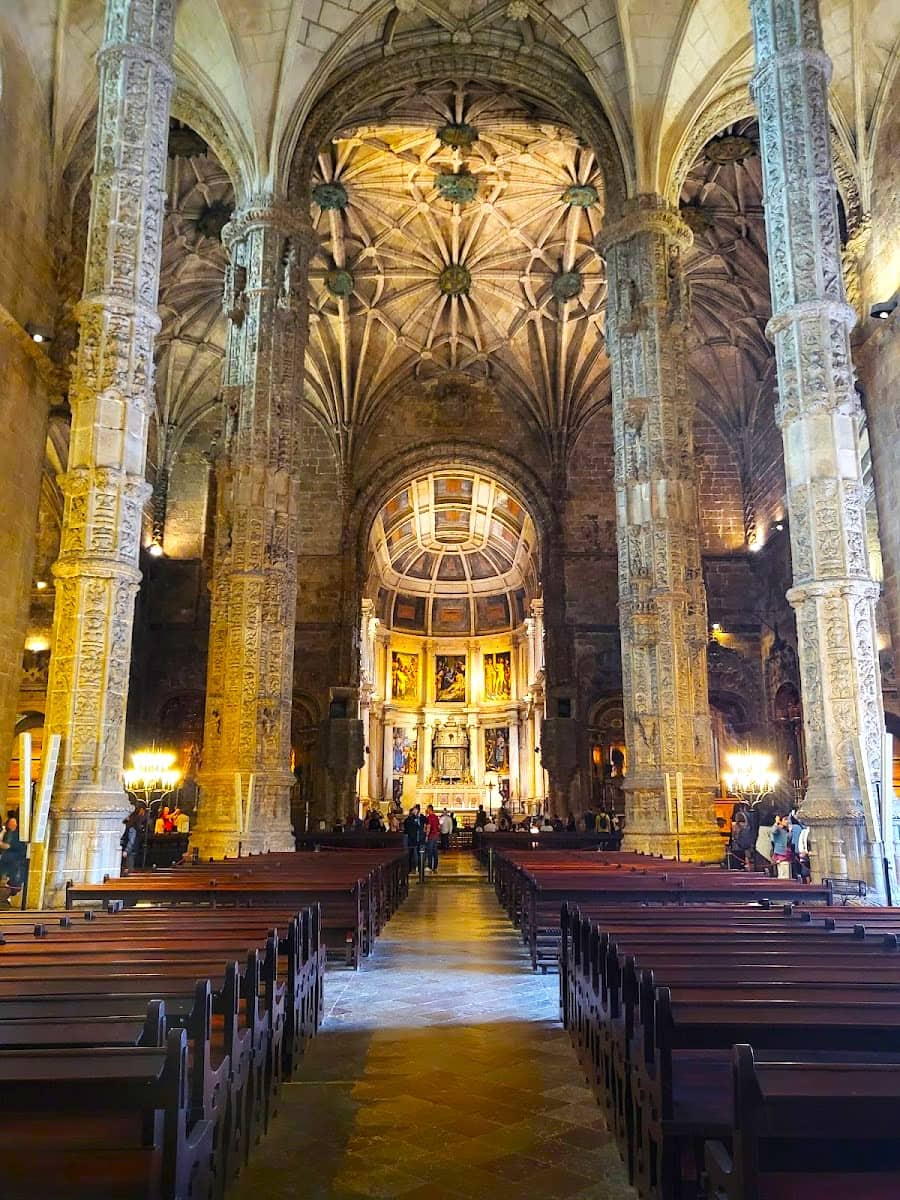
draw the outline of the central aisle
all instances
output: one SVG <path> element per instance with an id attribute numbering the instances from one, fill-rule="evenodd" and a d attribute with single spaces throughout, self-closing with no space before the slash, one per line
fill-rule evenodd
<path id="1" fill-rule="evenodd" d="M 235 1199 L 403 1197 L 407 1200 L 455 1200 L 459 1197 L 618 1200 L 630 1196 L 619 1157 L 558 1018 L 558 976 L 535 976 L 516 936 L 471 854 L 444 857 L 438 874 L 423 885 L 412 879 L 410 897 L 391 921 L 359 973 L 329 971 L 326 983 L 326 1021 L 295 1079 L 283 1089 L 279 1115 L 230 1196 Z"/>

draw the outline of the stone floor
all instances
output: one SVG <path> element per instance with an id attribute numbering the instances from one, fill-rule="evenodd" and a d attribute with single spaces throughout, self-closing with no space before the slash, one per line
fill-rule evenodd
<path id="1" fill-rule="evenodd" d="M 478 1198 L 529 1200 L 624 1200 L 631 1195 L 620 1162 L 558 1016 L 558 977 L 533 975 L 520 943 L 471 855 L 447 855 L 437 875 L 411 885 L 411 896 L 386 929 L 373 954 L 358 973 L 335 970 L 327 977 L 327 1018 L 296 1079 L 284 1089 L 279 1116 L 230 1195 L 230 1200 L 316 1198 L 402 1197 L 406 1200 Z"/>

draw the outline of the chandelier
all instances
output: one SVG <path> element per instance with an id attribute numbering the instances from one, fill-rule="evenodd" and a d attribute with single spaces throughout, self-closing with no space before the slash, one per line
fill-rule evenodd
<path id="1" fill-rule="evenodd" d="M 174 765 L 176 755 L 172 753 L 152 750 L 145 750 L 131 754 L 132 766 L 124 771 L 124 781 L 126 789 L 131 792 L 148 794 L 159 791 L 169 792 L 177 786 L 181 779 L 181 773 Z"/>
<path id="2" fill-rule="evenodd" d="M 779 774 L 772 769 L 772 756 L 768 754 L 748 751 L 741 753 L 729 753 L 726 757 L 728 768 L 723 776 L 728 791 L 739 796 L 745 800 L 757 800 L 773 791 L 779 780 Z"/>

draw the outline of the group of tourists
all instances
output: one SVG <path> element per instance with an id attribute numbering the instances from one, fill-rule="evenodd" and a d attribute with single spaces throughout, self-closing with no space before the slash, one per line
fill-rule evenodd
<path id="1" fill-rule="evenodd" d="M 446 847 L 449 848 L 449 835 L 452 831 L 453 826 L 446 809 L 440 818 L 436 813 L 432 804 L 428 804 L 424 812 L 419 804 L 414 804 L 403 823 L 404 844 L 408 850 L 410 869 L 417 869 L 420 856 L 424 856 L 424 868 L 434 873 L 438 871 L 439 857 L 439 847 L 442 841 L 443 828 L 448 825 Z M 445 813 L 448 819 L 444 820 Z"/>
<path id="2" fill-rule="evenodd" d="M 504 803 L 496 814 L 485 811 L 483 805 L 479 805 L 474 822 L 475 829 L 486 833 L 499 832 L 518 832 L 535 833 L 546 832 L 569 833 L 610 833 L 619 828 L 618 818 L 613 814 L 604 810 L 597 812 L 589 809 L 579 817 L 570 813 L 565 820 L 539 811 L 514 820 Z"/>
<path id="3" fill-rule="evenodd" d="M 810 876 L 808 844 L 809 830 L 795 810 L 784 812 L 760 803 L 753 805 L 742 802 L 735 805 L 732 812 L 731 831 L 727 852 L 728 868 L 739 870 L 763 870 L 778 878 L 808 880 Z"/>
<path id="4" fill-rule="evenodd" d="M 122 855 L 122 873 L 126 874 L 133 870 L 140 859 L 142 864 L 146 856 L 147 842 L 152 827 L 152 836 L 159 837 L 177 834 L 188 834 L 190 827 L 189 817 L 177 806 L 171 808 L 166 805 L 159 807 L 157 815 L 152 817 L 146 805 L 138 802 L 123 822 L 124 829 L 120 839 Z"/>

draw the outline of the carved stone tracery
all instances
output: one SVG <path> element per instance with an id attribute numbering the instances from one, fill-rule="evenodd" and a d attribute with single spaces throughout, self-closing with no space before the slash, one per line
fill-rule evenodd
<path id="1" fill-rule="evenodd" d="M 156 309 L 163 221 L 165 165 L 173 74 L 171 62 L 174 17 L 172 0 L 109 0 L 99 66 L 99 113 L 83 297 L 77 309 L 81 338 L 69 393 L 72 417 L 68 472 L 60 481 L 65 501 L 60 559 L 55 566 L 56 608 L 47 705 L 47 731 L 63 734 L 53 807 L 48 885 L 51 898 L 58 897 L 67 878 L 98 881 L 104 873 L 118 871 L 120 823 L 126 804 L 121 778 L 134 600 L 140 578 L 138 559 L 142 508 L 150 490 L 144 479 L 148 421 L 152 403 L 154 340 L 160 325 Z"/>
<path id="2" fill-rule="evenodd" d="M 796 613 L 810 784 L 803 810 L 819 831 L 812 841 L 819 871 L 846 871 L 878 883 L 865 859 L 864 786 L 858 765 L 861 754 L 874 781 L 880 779 L 881 741 L 884 728 L 874 608 L 879 589 L 871 578 L 865 546 L 865 515 L 859 451 L 859 407 L 850 352 L 850 331 L 856 318 L 845 297 L 828 106 L 829 61 L 822 48 L 822 33 L 816 0 L 750 0 L 758 68 L 751 84 L 759 112 L 773 315 L 767 330 L 776 347 L 779 389 L 778 417 L 784 439 L 794 584 L 787 596 Z"/>
<path id="3" fill-rule="evenodd" d="M 244 851 L 293 849 L 290 821 L 290 735 L 300 493 L 296 391 L 300 385 L 307 327 L 306 272 L 316 238 L 293 210 L 266 196 L 254 197 L 222 231 L 230 259 L 222 304 L 231 321 L 223 380 L 225 431 L 223 450 L 217 466 L 217 505 L 201 804 L 194 840 L 204 854 L 235 854 L 241 841 Z M 235 777 L 238 773 L 245 796 L 253 775 L 254 787 L 250 828 L 242 837 L 235 817 Z"/>
<path id="4" fill-rule="evenodd" d="M 712 795 L 714 782 L 706 671 L 707 609 L 700 563 L 697 506 L 692 460 L 692 411 L 685 380 L 685 340 L 690 300 L 682 269 L 682 253 L 691 245 L 691 233 L 673 208 L 657 196 L 640 196 L 628 204 L 620 221 L 603 233 L 600 246 L 606 256 L 610 291 L 607 332 L 612 369 L 620 616 L 626 739 L 632 751 L 628 785 L 628 832 L 635 847 L 671 850 L 675 842 L 664 799 L 664 775 L 683 774 L 685 796 L 683 848 L 699 856 L 715 847 Z"/>

